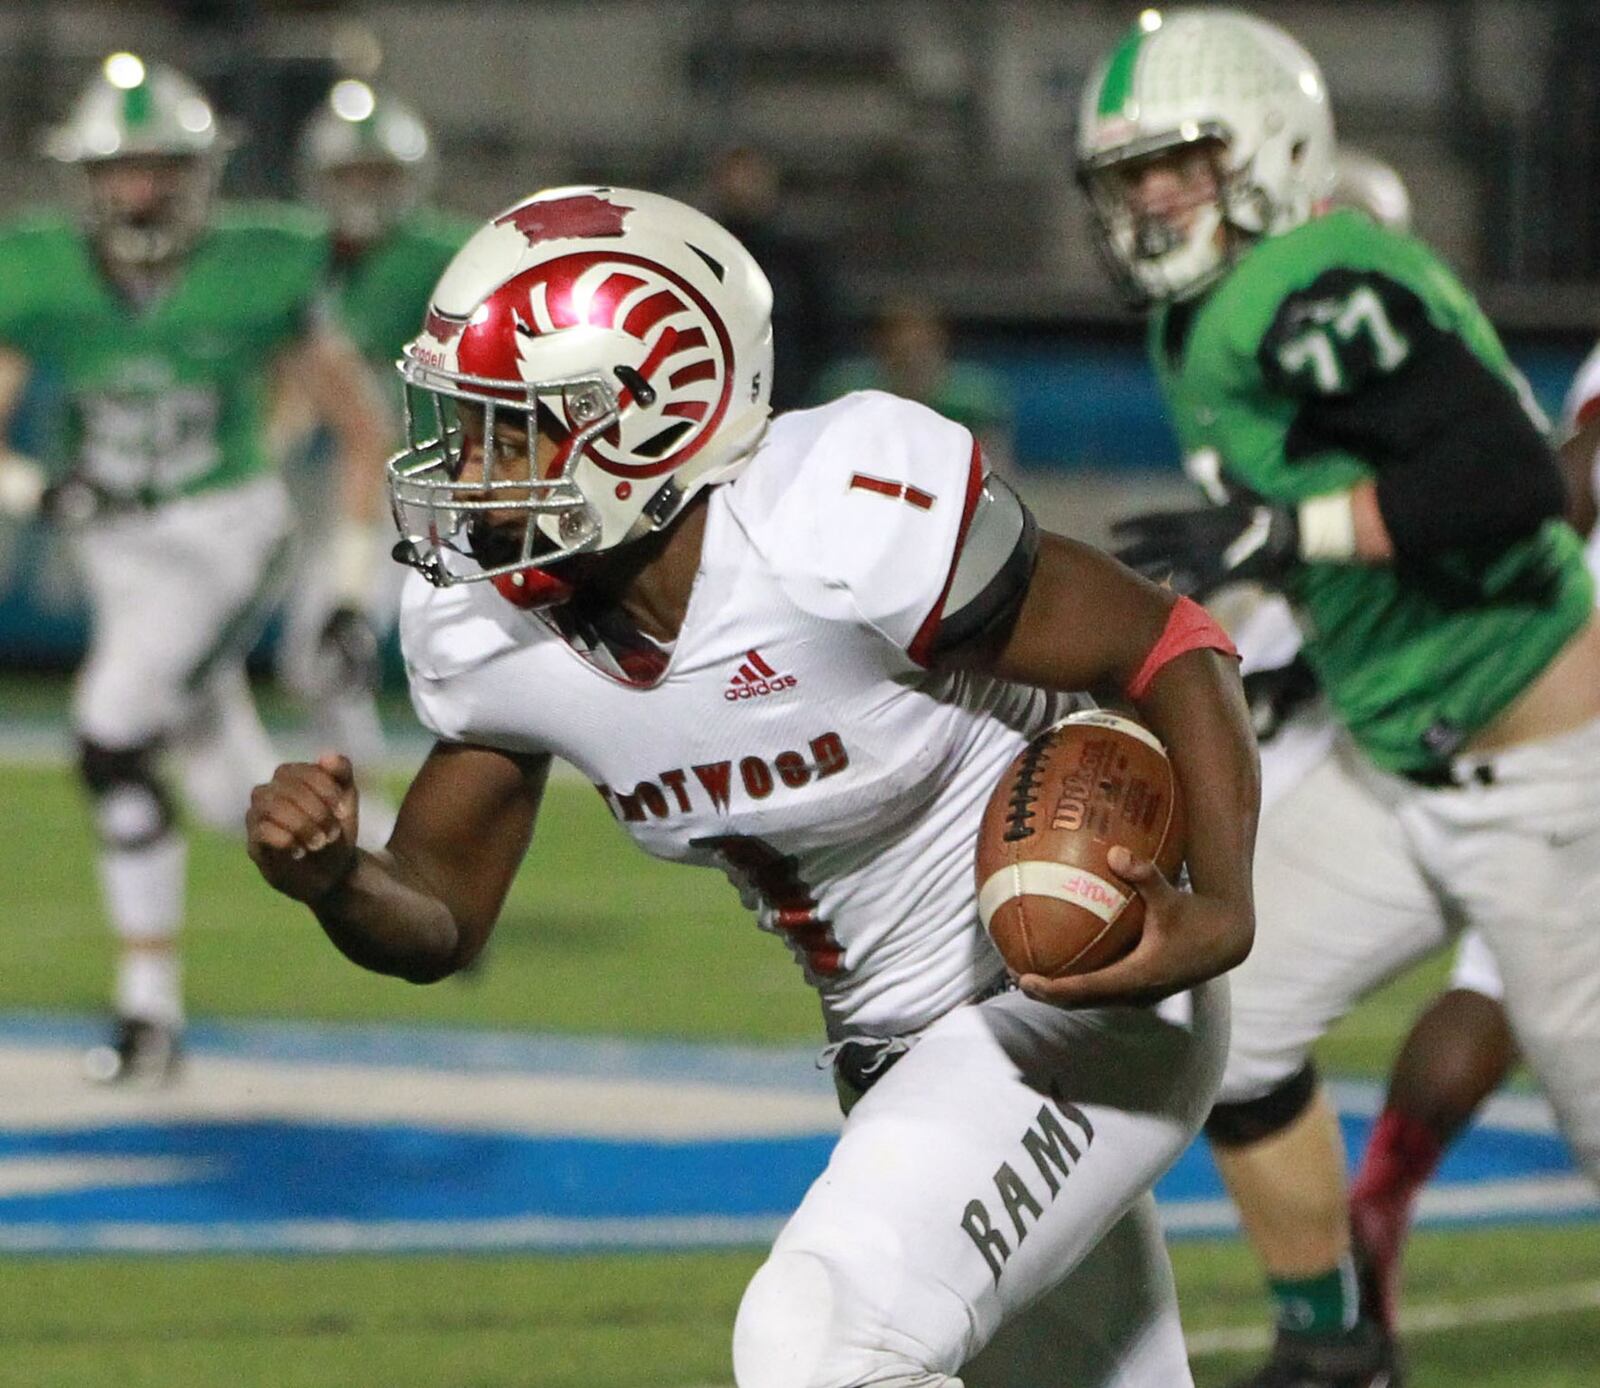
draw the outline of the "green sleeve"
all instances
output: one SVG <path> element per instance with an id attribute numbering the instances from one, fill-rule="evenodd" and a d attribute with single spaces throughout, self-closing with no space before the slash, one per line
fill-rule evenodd
<path id="1" fill-rule="evenodd" d="M 381 371 L 388 372 L 403 348 L 419 331 L 432 291 L 458 250 L 478 228 L 463 219 L 426 208 L 408 216 L 343 276 L 335 298 L 337 319 L 364 357 Z"/>
<path id="2" fill-rule="evenodd" d="M 247 300 L 253 308 L 250 317 L 259 350 L 271 352 L 304 337 L 325 310 L 327 273 L 331 247 L 325 222 L 315 214 L 293 204 L 253 203 L 225 206 L 214 218 L 213 230 L 197 249 L 196 260 L 206 257 L 204 272 L 194 274 L 195 281 L 209 286 L 219 283 L 219 272 L 226 271 L 227 291 Z"/>
<path id="3" fill-rule="evenodd" d="M 50 331 L 58 307 L 82 296 L 87 288 L 86 260 L 76 228 L 65 219 L 43 213 L 16 221 L 0 230 L 0 343 L 33 358 L 50 350 Z"/>

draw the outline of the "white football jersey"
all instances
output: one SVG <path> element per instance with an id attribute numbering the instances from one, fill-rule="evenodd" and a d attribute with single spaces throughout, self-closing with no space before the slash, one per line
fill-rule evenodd
<path id="1" fill-rule="evenodd" d="M 437 590 L 413 574 L 405 596 L 400 629 L 415 708 L 436 736 L 515 752 L 553 752 L 594 782 L 632 838 L 657 858 L 724 867 L 764 927 L 786 939 L 820 995 L 830 1038 L 912 1032 L 1000 980 L 1004 968 L 976 916 L 974 851 L 981 811 L 1004 768 L 1029 737 L 1069 710 L 1075 700 L 969 673 L 932 673 L 925 665 L 982 480 L 981 458 L 969 432 L 914 403 L 865 391 L 817 409 L 777 417 L 745 471 L 710 492 L 702 556 L 681 631 L 652 682 L 635 684 L 558 633 L 550 617 L 516 610 L 484 582 Z"/>

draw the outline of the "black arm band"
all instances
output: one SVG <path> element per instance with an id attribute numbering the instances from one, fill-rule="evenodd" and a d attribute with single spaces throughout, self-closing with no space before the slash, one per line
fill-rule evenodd
<path id="1" fill-rule="evenodd" d="M 993 637 L 1013 621 L 1029 586 L 1038 552 L 1038 529 L 1034 517 L 1012 488 L 992 475 L 985 476 L 983 489 L 958 560 L 947 607 L 932 647 L 933 654 L 943 654 Z"/>

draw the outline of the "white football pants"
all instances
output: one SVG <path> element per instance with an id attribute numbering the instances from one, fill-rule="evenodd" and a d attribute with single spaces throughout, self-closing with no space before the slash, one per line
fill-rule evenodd
<path id="1" fill-rule="evenodd" d="M 983 1388 L 996 1383 L 1167 1388 L 1191 1383 L 1170 1271 L 1148 1190 L 1195 1135 L 1212 1102 L 1227 1040 L 1227 984 L 1221 979 L 1155 1009 L 1124 1008 L 1069 1012 L 1011 993 L 955 1010 L 938 1020 L 851 1111 L 833 1155 L 745 1292 L 734 1331 L 734 1367 L 738 1388 Z M 1034 1317 L 1029 1309 L 1058 1283 L 1074 1295 L 1053 1295 Z"/>
<path id="2" fill-rule="evenodd" d="M 147 510 L 114 514 L 91 521 L 73 536 L 76 556 L 85 579 L 92 616 L 91 644 L 76 681 L 73 715 L 77 735 L 112 748 L 133 748 L 167 738 L 180 761 L 186 800 L 191 811 L 206 825 L 239 833 L 252 786 L 269 776 L 276 759 L 246 683 L 242 662 L 277 591 L 288 514 L 286 497 L 277 479 L 265 476 L 233 488 L 202 493 Z"/>
<path id="3" fill-rule="evenodd" d="M 1487 765 L 1493 783 L 1427 789 L 1378 770 L 1345 739 L 1263 818 L 1254 873 L 1258 927 L 1253 953 L 1232 975 L 1235 1030 L 1221 1097 L 1238 1102 L 1263 1095 L 1300 1068 L 1314 1042 L 1358 1000 L 1469 925 L 1479 930 L 1503 979 L 1505 1001 L 1516 1038 L 1558 1112 L 1566 1137 L 1589 1172 L 1600 1180 L 1600 774 L 1600 719 L 1574 732 L 1482 757 L 1459 758 L 1465 770 Z"/>

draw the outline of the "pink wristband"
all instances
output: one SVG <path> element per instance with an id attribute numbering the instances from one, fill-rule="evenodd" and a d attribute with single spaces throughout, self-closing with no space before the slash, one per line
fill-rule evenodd
<path id="1" fill-rule="evenodd" d="M 1124 691 L 1130 699 L 1138 700 L 1147 693 L 1157 673 L 1168 663 L 1184 653 L 1198 649 L 1213 649 L 1237 659 L 1239 654 L 1227 634 L 1201 605 L 1186 597 L 1180 597 L 1171 609 L 1161 636 L 1150 650 L 1139 670 Z"/>

